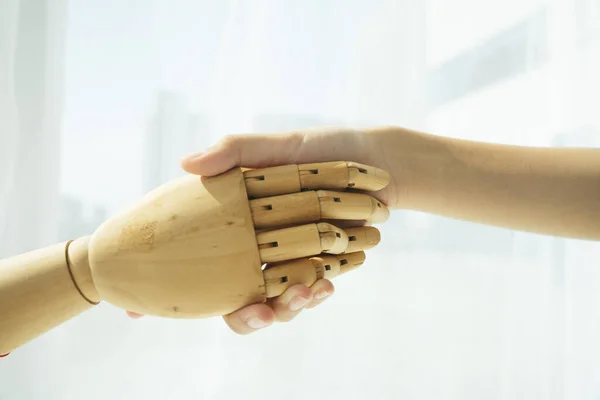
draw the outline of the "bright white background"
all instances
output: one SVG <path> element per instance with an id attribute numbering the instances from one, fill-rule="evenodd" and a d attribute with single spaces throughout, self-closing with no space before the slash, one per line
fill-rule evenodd
<path id="1" fill-rule="evenodd" d="M 208 146 L 226 133 L 275 131 L 325 125 L 359 126 L 393 124 L 455 137 L 528 145 L 599 145 L 600 0 L 419 1 L 415 0 L 206 1 L 188 0 L 0 0 L 0 256 L 7 256 L 92 232 L 98 224 L 155 186 L 181 173 L 176 159 Z M 175 321 L 150 318 L 130 321 L 122 311 L 105 304 L 47 334 L 0 361 L 0 399 L 306 399 L 600 399 L 600 251 L 597 243 L 557 239 L 464 223 L 423 214 L 398 212 L 382 227 L 383 243 L 370 253 L 366 266 L 338 280 L 336 296 L 291 323 L 278 325 L 245 338 L 232 334 L 221 320 Z"/>

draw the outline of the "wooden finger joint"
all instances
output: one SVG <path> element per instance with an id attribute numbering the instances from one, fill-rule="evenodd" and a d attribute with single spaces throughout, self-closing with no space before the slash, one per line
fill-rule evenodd
<path id="1" fill-rule="evenodd" d="M 309 255 L 319 254 L 321 251 L 321 242 L 320 233 L 316 224 L 308 224 L 286 228 L 266 231 L 257 233 L 256 237 L 262 262 L 275 262 L 297 258 Z"/>
<path id="2" fill-rule="evenodd" d="M 334 162 L 326 162 L 320 163 L 302 164 L 298 166 L 299 177 L 302 189 L 304 190 L 327 189 L 344 189 L 349 187 L 349 172 L 347 162 L 339 161 Z"/>
<path id="3" fill-rule="evenodd" d="M 316 222 L 321 219 L 321 213 L 320 204 L 315 191 L 308 191 L 256 199 L 250 200 L 250 207 L 255 228 L 258 229 L 281 228 L 300 224 Z"/>
<path id="4" fill-rule="evenodd" d="M 389 184 L 391 177 L 386 171 L 381 169 L 354 162 L 348 162 L 349 183 L 349 187 L 353 187 L 358 186 L 365 190 L 376 191 L 383 189 Z"/>
<path id="5" fill-rule="evenodd" d="M 298 166 L 294 164 L 265 168 L 244 171 L 244 179 L 248 196 L 250 199 L 278 195 L 285 193 L 292 193 L 301 191 L 301 185 L 298 172 Z"/>
<path id="6" fill-rule="evenodd" d="M 348 246 L 348 237 L 345 231 L 331 224 L 327 223 L 318 223 L 317 226 L 319 233 L 321 245 L 321 250 L 327 253 L 338 254 L 344 252 Z"/>
<path id="7" fill-rule="evenodd" d="M 281 295 L 287 288 L 293 285 L 300 284 L 311 286 L 318 278 L 318 277 L 312 262 L 307 258 L 288 261 L 266 268 L 263 273 L 266 289 L 266 296 L 270 298 Z"/>

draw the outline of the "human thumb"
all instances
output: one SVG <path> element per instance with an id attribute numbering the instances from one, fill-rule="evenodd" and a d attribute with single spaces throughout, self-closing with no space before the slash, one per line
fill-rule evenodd
<path id="1" fill-rule="evenodd" d="M 304 134 L 295 132 L 283 134 L 253 134 L 231 135 L 225 137 L 214 146 L 203 152 L 186 156 L 180 160 L 182 168 L 188 173 L 206 176 L 213 176 L 225 172 L 234 167 L 261 168 L 299 162 L 296 158 L 304 140 Z"/>

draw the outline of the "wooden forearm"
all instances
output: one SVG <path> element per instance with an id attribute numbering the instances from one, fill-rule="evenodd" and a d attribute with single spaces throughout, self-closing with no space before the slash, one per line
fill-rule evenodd
<path id="1" fill-rule="evenodd" d="M 75 241 L 57 244 L 0 261 L 0 354 L 6 354 L 46 332 L 89 309 L 97 302 L 98 296 L 91 281 L 91 275 L 87 258 L 87 238 L 82 238 Z"/>
<path id="2" fill-rule="evenodd" d="M 100 301 L 140 314 L 174 318 L 207 318 L 229 314 L 249 305 L 264 302 L 295 284 L 311 285 L 319 279 L 330 279 L 360 266 L 365 260 L 364 251 L 377 245 L 380 240 L 379 230 L 368 226 L 341 228 L 322 220 L 362 220 L 375 223 L 385 221 L 389 214 L 386 204 L 361 191 L 382 189 L 390 182 L 387 172 L 367 165 L 342 161 L 275 167 L 244 171 L 238 167 L 214 177 L 185 176 L 166 183 L 148 193 L 132 206 L 101 224 L 91 236 L 52 246 L 0 261 L 0 355 L 10 352 L 92 307 Z"/>
<path id="3" fill-rule="evenodd" d="M 389 149 L 397 149 L 397 153 L 389 156 L 394 166 L 391 173 L 400 178 L 398 183 L 406 187 L 405 197 L 400 196 L 398 207 L 426 212 L 474 222 L 541 234 L 592 240 L 600 240 L 600 149 L 586 148 L 548 148 L 502 145 L 454 139 L 412 132 L 402 134 L 391 134 L 388 140 Z"/>

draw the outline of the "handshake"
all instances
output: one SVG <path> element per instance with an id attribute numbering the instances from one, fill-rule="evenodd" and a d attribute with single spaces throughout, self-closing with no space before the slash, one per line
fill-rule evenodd
<path id="1" fill-rule="evenodd" d="M 310 292 L 310 288 L 360 266 L 365 260 L 365 252 L 380 242 L 379 230 L 367 224 L 384 222 L 389 216 L 388 206 L 369 194 L 383 189 L 390 183 L 390 175 L 382 169 L 354 162 L 334 161 L 320 163 L 292 164 L 256 169 L 233 168 L 213 176 L 188 175 L 170 182 L 148 193 L 129 209 L 109 219 L 91 235 L 41 249 L 0 261 L 0 354 L 7 353 L 100 303 L 105 302 L 127 311 L 132 315 L 150 315 L 173 318 L 200 318 L 224 316 L 232 329 L 246 334 L 231 321 L 250 307 L 276 301 L 297 285 Z M 259 328 L 260 322 L 246 318 L 249 329 Z"/>
<path id="2" fill-rule="evenodd" d="M 330 279 L 360 266 L 365 260 L 364 251 L 377 245 L 380 240 L 379 230 L 364 224 L 383 222 L 390 216 L 387 205 L 362 191 L 379 191 L 389 184 L 389 175 L 383 170 L 362 164 L 341 161 L 309 164 L 296 164 L 249 170 L 236 168 L 210 178 L 190 176 L 168 183 L 150 193 L 128 212 L 106 223 L 96 231 L 89 242 L 89 255 L 97 297 L 133 313 L 176 318 L 201 318 L 230 314 L 244 307 L 278 297 L 291 287 L 300 284 L 310 287 L 321 279 Z"/>
<path id="3" fill-rule="evenodd" d="M 240 334 L 251 333 L 276 321 L 289 321 L 304 309 L 316 306 L 334 291 L 331 279 L 360 266 L 365 260 L 365 251 L 380 243 L 379 231 L 369 224 L 384 222 L 393 209 L 407 209 L 498 227 L 568 238 L 600 240 L 598 193 L 599 149 L 584 149 L 520 147 L 455 139 L 392 127 L 359 130 L 330 129 L 265 135 L 238 135 L 228 137 L 207 151 L 181 160 L 183 169 L 191 174 L 168 183 L 147 194 L 130 209 L 106 221 L 93 234 L 0 261 L 0 357 L 103 301 L 125 310 L 133 317 L 145 314 L 173 318 L 202 318 L 221 315 L 231 329 Z"/>

